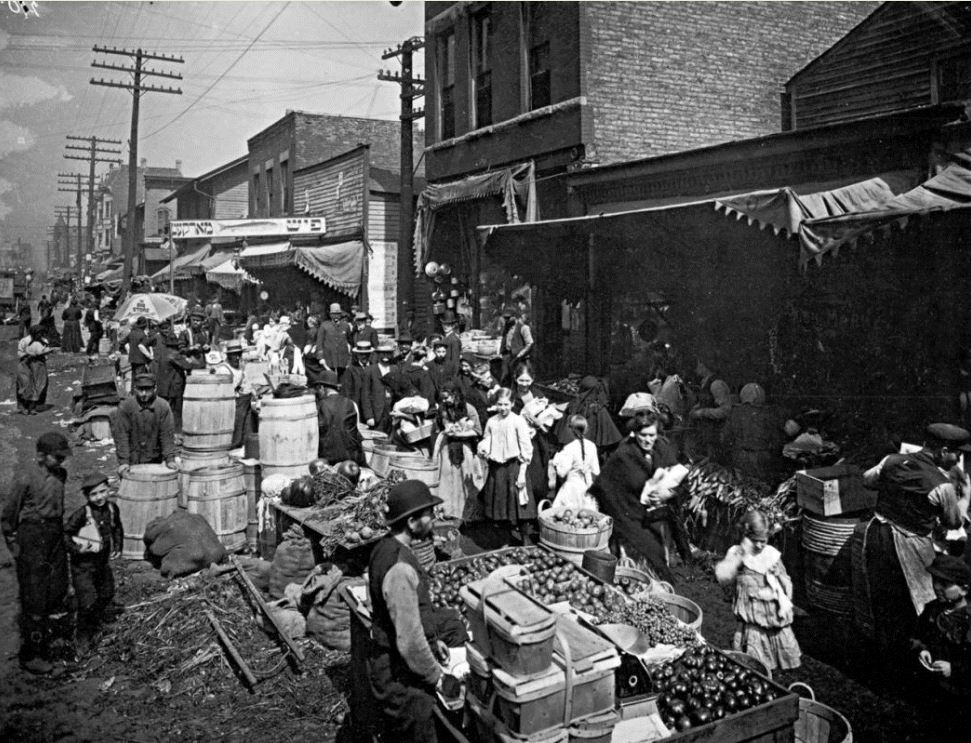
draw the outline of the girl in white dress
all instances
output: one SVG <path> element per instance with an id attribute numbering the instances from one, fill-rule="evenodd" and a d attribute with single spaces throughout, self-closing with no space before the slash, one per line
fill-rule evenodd
<path id="1" fill-rule="evenodd" d="M 581 508 L 597 510 L 596 500 L 588 494 L 588 490 L 600 472 L 597 448 L 593 443 L 584 438 L 589 423 L 583 415 L 574 414 L 567 419 L 567 428 L 575 438 L 551 459 L 550 474 L 551 490 L 557 477 L 564 480 L 553 502 L 553 507 L 563 507 L 575 510 Z"/>

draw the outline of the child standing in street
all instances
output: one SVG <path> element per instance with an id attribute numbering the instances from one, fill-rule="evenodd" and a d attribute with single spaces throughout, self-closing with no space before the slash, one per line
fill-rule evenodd
<path id="1" fill-rule="evenodd" d="M 588 420 L 583 415 L 575 414 L 568 418 L 567 427 L 573 438 L 565 447 L 552 458 L 551 467 L 555 476 L 564 480 L 553 502 L 553 507 L 566 507 L 572 509 L 586 508 L 598 510 L 596 500 L 587 493 L 594 480 L 600 473 L 597 447 L 585 437 L 588 427 Z M 554 484 L 551 476 L 551 490 Z"/>
<path id="2" fill-rule="evenodd" d="M 528 424 L 521 416 L 512 412 L 513 403 L 511 389 L 499 388 L 494 399 L 494 415 L 488 419 L 478 449 L 478 454 L 487 460 L 488 474 L 480 497 L 486 518 L 512 527 L 526 526 L 538 517 L 536 503 L 530 498 L 526 481 L 527 466 L 533 457 L 533 446 Z"/>
<path id="3" fill-rule="evenodd" d="M 78 605 L 77 634 L 79 649 L 86 649 L 103 621 L 114 595 L 114 581 L 109 560 L 121 553 L 124 536 L 118 506 L 108 500 L 109 489 L 107 476 L 95 473 L 86 477 L 81 487 L 87 502 L 71 514 L 65 524 L 66 543 L 71 557 L 71 574 Z"/>
<path id="4" fill-rule="evenodd" d="M 801 651 L 792 629 L 793 616 L 792 583 L 782 562 L 780 551 L 767 544 L 769 535 L 767 520 L 760 511 L 751 511 L 741 521 L 743 537 L 741 544 L 730 547 L 724 559 L 715 566 L 716 579 L 723 585 L 735 584 L 734 612 L 739 622 L 733 640 L 733 648 L 751 655 L 760 661 L 770 670 L 778 668 L 785 670 L 799 667 L 801 663 Z"/>

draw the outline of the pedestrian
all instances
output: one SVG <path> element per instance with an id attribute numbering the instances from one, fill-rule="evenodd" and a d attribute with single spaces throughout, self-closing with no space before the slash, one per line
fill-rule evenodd
<path id="1" fill-rule="evenodd" d="M 579 415 L 587 421 L 586 436 L 595 447 L 599 455 L 605 457 L 609 455 L 624 438 L 617 428 L 609 414 L 609 392 L 604 379 L 588 374 L 581 379 L 578 386 L 579 390 L 577 398 L 568 403 L 565 420 L 574 415 Z M 574 433 L 562 422 L 555 430 L 558 441 L 561 445 L 566 445 L 574 439 Z"/>
<path id="2" fill-rule="evenodd" d="M 395 485 L 389 492 L 386 519 L 391 532 L 377 543 L 371 553 L 368 570 L 372 620 L 371 633 L 373 649 L 367 660 L 367 669 L 370 685 L 381 713 L 383 740 L 399 743 L 437 743 L 435 716 L 437 690 L 453 697 L 442 663 L 449 657 L 449 647 L 463 647 L 468 634 L 454 609 L 435 609 L 430 602 L 430 578 L 411 549 L 414 543 L 431 538 L 434 522 L 434 508 L 443 502 L 432 495 L 426 483 L 416 480 L 406 480 Z"/>
<path id="3" fill-rule="evenodd" d="M 573 440 L 566 444 L 563 449 L 554 455 L 551 461 L 551 467 L 555 476 L 563 481 L 553 501 L 553 508 L 569 508 L 575 511 L 581 508 L 598 510 L 596 500 L 588 492 L 594 480 L 600 473 L 599 461 L 596 446 L 585 438 L 588 427 L 587 419 L 583 415 L 573 414 L 567 418 L 566 430 L 573 436 Z M 552 477 L 550 484 L 551 491 L 554 486 Z"/>
<path id="4" fill-rule="evenodd" d="M 379 342 L 378 331 L 368 324 L 368 314 L 363 312 L 358 311 L 353 316 L 354 326 L 349 339 L 352 349 L 360 342 L 367 342 L 375 347 Z"/>
<path id="5" fill-rule="evenodd" d="M 134 379 L 135 393 L 120 403 L 112 429 L 116 450 L 119 476 L 124 476 L 133 464 L 163 463 L 172 470 L 177 469 L 174 435 L 174 418 L 169 404 L 156 395 L 156 377 L 149 373 L 141 373 Z"/>
<path id="6" fill-rule="evenodd" d="M 169 320 L 161 322 L 156 349 L 156 394 L 168 403 L 173 415 L 173 423 L 176 431 L 181 431 L 183 401 L 187 375 L 193 369 L 205 369 L 205 363 L 200 347 L 184 348 L 181 337 L 175 333 Z"/>
<path id="7" fill-rule="evenodd" d="M 391 431 L 391 423 L 390 414 L 392 406 L 392 395 L 389 384 L 386 380 L 395 368 L 393 361 L 395 348 L 391 343 L 382 343 L 376 348 L 375 352 L 377 359 L 366 368 L 366 375 L 361 416 L 369 428 L 387 433 Z"/>
<path id="8" fill-rule="evenodd" d="M 149 371 L 149 365 L 154 359 L 153 341 L 148 337 L 148 319 L 144 316 L 140 316 L 136 320 L 127 339 L 128 349 L 128 358 L 131 369 L 132 381 L 132 389 L 134 393 L 134 377 Z"/>
<path id="9" fill-rule="evenodd" d="M 720 377 L 714 368 L 714 362 L 707 358 L 698 358 L 696 362 L 695 373 L 699 380 L 695 403 L 687 415 L 689 426 L 686 436 L 685 444 L 689 458 L 693 460 L 705 457 L 719 462 L 722 457 L 721 431 L 732 409 L 732 400 L 731 389 L 727 382 Z"/>
<path id="10" fill-rule="evenodd" d="M 308 377 L 308 382 L 316 394 L 319 435 L 318 457 L 333 465 L 349 459 L 359 464 L 364 463 L 358 413 L 353 403 L 339 394 L 340 384 L 336 372 L 326 368 Z"/>
<path id="11" fill-rule="evenodd" d="M 77 604 L 77 640 L 80 651 L 87 649 L 103 621 L 107 619 L 115 589 L 110 559 L 121 554 L 124 536 L 119 509 L 115 503 L 108 501 L 109 489 L 107 475 L 93 472 L 82 481 L 82 492 L 86 499 L 85 505 L 78 508 L 68 517 L 64 528 L 70 559 L 71 577 Z"/>
<path id="12" fill-rule="evenodd" d="M 730 547 L 724 559 L 715 566 L 716 579 L 723 585 L 735 585 L 733 609 L 738 622 L 733 639 L 733 649 L 752 655 L 770 670 L 779 668 L 787 671 L 801 666 L 801 650 L 792 628 L 794 611 L 792 599 L 793 585 L 781 559 L 781 552 L 768 544 L 769 532 L 767 519 L 760 511 L 751 511 L 740 520 L 743 538 L 740 544 Z"/>
<path id="13" fill-rule="evenodd" d="M 188 326 L 182 332 L 180 336 L 181 340 L 181 347 L 183 352 L 187 349 L 197 349 L 204 353 L 210 351 L 210 336 L 203 326 L 205 319 L 204 311 L 200 308 L 196 308 L 191 310 L 188 317 L 189 321 Z"/>
<path id="14" fill-rule="evenodd" d="M 224 320 L 224 315 L 223 308 L 219 300 L 218 295 L 214 295 L 205 308 L 205 317 L 206 327 L 211 343 L 216 344 L 221 337 L 221 333 Z"/>
<path id="15" fill-rule="evenodd" d="M 86 311 L 85 318 L 85 324 L 89 333 L 89 337 L 85 351 L 88 356 L 95 356 L 100 354 L 100 343 L 104 333 L 104 326 L 100 319 L 96 309 L 91 308 Z"/>
<path id="16" fill-rule="evenodd" d="M 61 314 L 62 320 L 62 341 L 61 345 L 62 351 L 69 353 L 79 353 L 83 347 L 83 343 L 81 335 L 81 320 L 83 316 L 83 311 L 77 304 L 76 298 L 72 296 L 68 301 L 67 305 Z"/>
<path id="17" fill-rule="evenodd" d="M 528 522 L 537 519 L 537 505 L 529 496 L 526 479 L 527 467 L 533 456 L 533 445 L 528 423 L 519 415 L 512 412 L 512 392 L 507 388 L 500 388 L 494 397 L 493 408 L 495 412 L 487 421 L 478 448 L 478 454 L 486 461 L 488 469 L 486 480 L 480 495 L 482 510 L 486 518 L 509 530 L 519 527 L 520 522 Z"/>
<path id="18" fill-rule="evenodd" d="M 35 463 L 15 469 L 11 491 L 4 503 L 0 524 L 7 546 L 15 560 L 21 607 L 20 620 L 21 642 L 19 657 L 21 667 L 34 674 L 47 674 L 53 670 L 51 645 L 57 628 L 66 615 L 65 601 L 68 589 L 68 565 L 63 536 L 64 486 L 68 476 L 62 464 L 71 453 L 67 438 L 59 432 L 47 432 L 37 439 Z"/>
<path id="19" fill-rule="evenodd" d="M 501 379 L 502 384 L 509 384 L 514 378 L 514 369 L 521 362 L 531 360 L 535 343 L 531 329 L 527 322 L 521 318 L 521 313 L 518 307 L 508 306 L 502 310 L 502 317 L 503 325 L 501 334 L 500 355 L 502 360 Z"/>
<path id="20" fill-rule="evenodd" d="M 18 342 L 18 362 L 16 384 L 16 393 L 18 413 L 25 415 L 33 415 L 40 412 L 39 408 L 45 403 L 48 385 L 48 375 L 46 361 L 46 356 L 54 350 L 48 343 L 43 329 L 38 323 Z"/>
<path id="21" fill-rule="evenodd" d="M 369 341 L 358 341 L 352 350 L 352 362 L 341 377 L 341 395 L 352 401 L 355 405 L 361 417 L 363 418 L 365 392 L 367 384 L 368 368 L 374 349 Z"/>
<path id="22" fill-rule="evenodd" d="M 244 446 L 246 435 L 255 432 L 255 423 L 252 411 L 253 388 L 252 384 L 243 371 L 242 362 L 243 347 L 241 342 L 237 339 L 225 343 L 225 360 L 213 368 L 218 373 L 227 373 L 232 377 L 236 403 L 234 419 L 233 437 L 230 445 L 234 450 Z"/>
<path id="23" fill-rule="evenodd" d="M 481 461 L 475 455 L 475 448 L 482 431 L 480 420 L 475 408 L 466 402 L 460 388 L 453 382 L 448 382 L 440 389 L 440 402 L 437 419 L 438 432 L 431 457 L 438 464 L 439 478 L 439 493 L 444 496 L 443 510 L 446 516 L 461 519 L 464 514 L 467 502 L 477 496 L 485 481 L 485 471 Z"/>
<path id="24" fill-rule="evenodd" d="M 315 344 L 317 357 L 340 376 L 350 363 L 350 348 L 348 339 L 351 332 L 349 324 L 344 320 L 345 314 L 339 303 L 332 303 L 329 308 L 329 319 L 322 322 L 317 331 L 317 335 Z"/>
<path id="25" fill-rule="evenodd" d="M 446 310 L 441 319 L 446 350 L 446 354 L 445 358 L 446 362 L 458 368 L 462 354 L 462 349 L 461 340 L 458 333 L 458 320 L 455 313 L 451 310 Z"/>
<path id="26" fill-rule="evenodd" d="M 430 342 L 432 356 L 425 366 L 432 380 L 436 393 L 436 398 L 440 393 L 444 385 L 453 381 L 458 376 L 459 370 L 457 363 L 452 363 L 447 360 L 448 349 L 445 339 L 441 336 L 433 336 Z"/>
<path id="27" fill-rule="evenodd" d="M 943 689 L 965 698 L 971 696 L 971 610 L 967 598 L 971 584 L 971 568 L 962 558 L 938 553 L 927 570 L 931 577 L 936 598 L 926 605 L 917 622 L 911 645 L 918 655 L 918 661 L 921 667 L 938 678 Z"/>
<path id="28" fill-rule="evenodd" d="M 29 302 L 25 301 L 20 306 L 18 311 L 19 327 L 19 338 L 23 338 L 28 333 L 32 323 L 32 314 Z"/>
<path id="29" fill-rule="evenodd" d="M 779 481 L 783 468 L 782 449 L 785 443 L 787 419 L 781 409 L 767 404 L 764 389 L 758 383 L 747 383 L 740 392 L 740 403 L 733 406 L 721 433 L 722 446 L 727 456 L 729 465 L 743 474 L 773 485 Z"/>

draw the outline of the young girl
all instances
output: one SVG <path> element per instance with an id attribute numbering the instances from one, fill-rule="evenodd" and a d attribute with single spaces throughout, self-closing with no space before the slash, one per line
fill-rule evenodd
<path id="1" fill-rule="evenodd" d="M 512 412 L 512 391 L 507 388 L 499 388 L 494 399 L 495 414 L 488 419 L 478 450 L 478 455 L 487 460 L 488 472 L 480 497 L 486 518 L 507 525 L 517 526 L 522 522 L 530 522 L 537 518 L 536 503 L 530 498 L 526 483 L 526 469 L 533 456 L 533 448 L 528 423 L 520 416 Z"/>
<path id="2" fill-rule="evenodd" d="M 759 660 L 769 669 L 792 669 L 800 666 L 801 651 L 792 629 L 793 616 L 792 583 L 781 560 L 780 552 L 767 544 L 769 532 L 766 518 L 760 511 L 751 511 L 742 520 L 743 538 L 741 544 L 730 547 L 725 558 L 715 566 L 716 577 L 721 585 L 735 584 L 734 610 L 738 623 L 733 642 L 734 649 L 748 653 Z"/>
<path id="3" fill-rule="evenodd" d="M 481 489 L 485 478 L 482 462 L 474 456 L 473 450 L 476 440 L 482 432 L 478 414 L 473 406 L 466 402 L 461 390 L 454 381 L 446 381 L 440 391 L 441 402 L 437 418 L 439 432 L 434 445 L 433 458 L 439 465 L 439 492 L 444 502 L 443 508 L 447 516 L 463 518 L 467 501 L 470 496 L 474 497 Z"/>
<path id="4" fill-rule="evenodd" d="M 597 510 L 596 500 L 587 493 L 595 478 L 600 474 L 597 447 L 585 439 L 588 423 L 587 419 L 581 415 L 573 414 L 567 420 L 567 429 L 575 438 L 551 459 L 551 474 L 565 479 L 553 502 L 553 507 L 567 507 L 571 509 L 585 508 Z M 550 479 L 551 490 L 555 485 L 552 475 Z"/>

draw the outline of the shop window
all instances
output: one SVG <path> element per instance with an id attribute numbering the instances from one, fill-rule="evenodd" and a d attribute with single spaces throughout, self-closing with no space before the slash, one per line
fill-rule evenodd
<path id="1" fill-rule="evenodd" d="M 289 171 L 289 165 L 288 160 L 282 160 L 280 164 L 281 196 L 281 214 L 289 214 L 290 202 Z"/>
<path id="2" fill-rule="evenodd" d="M 276 209 L 276 205 L 274 201 L 274 193 L 273 172 L 273 168 L 267 168 L 265 172 L 265 185 L 266 189 L 265 200 L 267 211 L 266 216 L 274 216 Z"/>
<path id="3" fill-rule="evenodd" d="M 936 66 L 937 70 L 936 81 L 937 102 L 941 103 L 966 100 L 971 99 L 971 55 L 964 55 L 937 61 Z"/>
<path id="4" fill-rule="evenodd" d="M 544 42 L 530 49 L 529 58 L 530 80 L 530 110 L 550 105 L 551 101 L 551 95 L 549 53 L 549 42 Z"/>
<path id="5" fill-rule="evenodd" d="M 157 235 L 164 235 L 169 224 L 170 218 L 170 211 L 166 208 L 159 208 L 156 213 Z"/>
<path id="6" fill-rule="evenodd" d="M 475 95 L 475 116 L 474 127 L 477 128 L 490 125 L 493 121 L 492 106 L 491 65 L 490 61 L 492 44 L 491 39 L 492 24 L 490 13 L 486 12 L 475 15 L 472 20 L 472 67 Z"/>
<path id="7" fill-rule="evenodd" d="M 453 30 L 440 39 L 439 60 L 440 100 L 440 139 L 448 139 L 455 136 L 455 35 Z"/>

